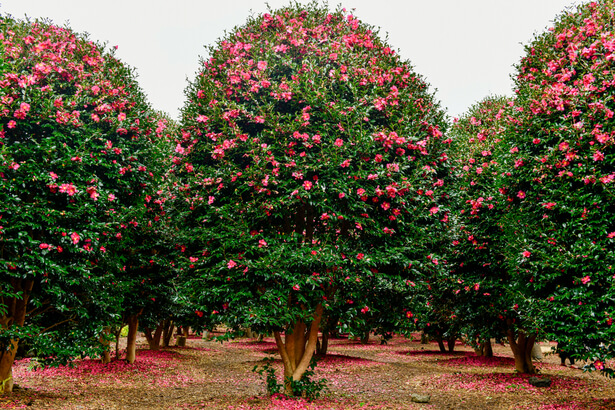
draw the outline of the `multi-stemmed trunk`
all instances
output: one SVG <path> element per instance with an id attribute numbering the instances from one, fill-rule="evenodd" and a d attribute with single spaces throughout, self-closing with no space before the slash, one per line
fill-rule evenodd
<path id="1" fill-rule="evenodd" d="M 0 319 L 0 328 L 7 331 L 12 325 L 20 327 L 24 325 L 26 313 L 26 309 L 31 291 L 33 286 L 33 280 L 25 280 L 14 278 L 11 279 L 12 290 L 14 294 L 22 295 L 18 297 L 1 297 L 0 304 L 6 306 L 6 311 Z M 12 392 L 13 388 L 12 368 L 17 351 L 19 340 L 16 338 L 9 341 L 9 345 L 2 348 L 0 352 L 0 394 Z"/>
<path id="2" fill-rule="evenodd" d="M 513 330 L 508 330 L 507 335 L 514 357 L 516 372 L 523 373 L 536 374 L 536 369 L 532 362 L 532 350 L 537 336 L 534 334 L 527 335 L 524 331 L 519 330 L 516 339 L 515 339 Z"/>
<path id="3" fill-rule="evenodd" d="M 274 332 L 276 343 L 284 365 L 284 388 L 287 395 L 294 395 L 291 382 L 300 380 L 310 365 L 311 360 L 314 355 L 318 336 L 319 327 L 323 312 L 323 308 L 320 303 L 316 308 L 313 319 L 309 325 L 300 320 L 293 324 L 286 332 L 283 341 L 279 331 Z"/>
<path id="4" fill-rule="evenodd" d="M 169 347 L 175 326 L 173 320 L 169 319 L 167 319 L 163 321 L 163 330 L 162 341 L 163 347 Z"/>
<path id="5" fill-rule="evenodd" d="M 150 350 L 159 350 L 160 346 L 160 343 L 163 331 L 164 326 L 164 322 L 160 322 L 154 331 L 148 327 L 145 327 L 144 332 Z"/>
<path id="6" fill-rule="evenodd" d="M 490 339 L 485 339 L 483 342 L 477 343 L 477 347 L 474 349 L 477 356 L 489 357 L 493 357 L 493 352 L 492 348 L 491 341 Z"/>

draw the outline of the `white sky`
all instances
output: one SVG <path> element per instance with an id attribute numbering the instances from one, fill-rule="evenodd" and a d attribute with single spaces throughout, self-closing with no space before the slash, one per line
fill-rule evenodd
<path id="1" fill-rule="evenodd" d="M 580 1 L 573 0 L 330 0 L 331 8 L 340 3 L 349 10 L 354 8 L 356 16 L 364 22 L 381 28 L 381 35 L 389 34 L 389 45 L 400 52 L 402 58 L 411 62 L 416 72 L 424 76 L 437 92 L 436 97 L 451 116 L 458 116 L 474 103 L 491 94 L 512 95 L 511 75 L 513 68 L 523 54 L 523 44 L 529 43 L 535 33 L 542 33 L 562 11 Z M 90 33 L 91 39 L 119 46 L 117 56 L 125 63 L 136 68 L 140 83 L 153 107 L 177 119 L 184 102 L 184 91 L 188 79 L 192 81 L 198 69 L 199 56 L 206 56 L 204 46 L 213 44 L 236 26 L 244 24 L 251 11 L 261 13 L 267 11 L 264 0 L 49 0 L 0 0 L 0 13 L 19 17 L 48 17 L 57 25 L 68 23 L 74 31 Z M 269 0 L 268 4 L 274 9 L 289 4 L 289 0 Z"/>

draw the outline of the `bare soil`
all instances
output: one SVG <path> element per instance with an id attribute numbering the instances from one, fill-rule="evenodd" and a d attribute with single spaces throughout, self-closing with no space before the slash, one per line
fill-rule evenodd
<path id="1" fill-rule="evenodd" d="M 396 337 L 383 346 L 375 336 L 365 345 L 357 341 L 345 339 L 330 339 L 329 354 L 319 362 L 314 379 L 327 378 L 328 389 L 322 397 L 314 401 L 267 396 L 264 378 L 251 370 L 256 366 L 263 366 L 266 357 L 273 357 L 278 376 L 283 372 L 273 339 L 266 338 L 261 342 L 251 339 L 239 339 L 222 344 L 191 335 L 185 347 L 173 347 L 154 352 L 147 350 L 145 340 L 141 338 L 136 363 L 129 365 L 121 360 L 104 365 L 98 360 L 80 360 L 71 368 L 28 370 L 33 365 L 29 359 L 20 360 L 14 367 L 14 378 L 18 388 L 12 395 L 0 396 L 0 408 L 59 409 L 472 409 L 615 409 L 615 381 L 593 373 L 586 373 L 577 367 L 561 366 L 559 358 L 550 352 L 553 345 L 542 344 L 546 356 L 538 363 L 539 377 L 549 377 L 552 382 L 550 387 L 537 388 L 528 383 L 529 375 L 516 374 L 509 346 L 494 345 L 495 358 L 478 358 L 470 347 L 458 342 L 453 353 L 440 353 L 436 343 L 420 344 L 420 338 L 410 339 Z M 414 403 L 410 396 L 416 393 L 431 396 L 428 403 Z"/>

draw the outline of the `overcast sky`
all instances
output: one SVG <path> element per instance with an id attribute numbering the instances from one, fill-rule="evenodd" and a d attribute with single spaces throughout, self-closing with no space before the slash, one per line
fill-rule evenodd
<path id="1" fill-rule="evenodd" d="M 364 22 L 381 28 L 381 36 L 388 34 L 390 46 L 399 51 L 403 59 L 410 61 L 417 72 L 423 75 L 431 85 L 438 99 L 451 116 L 458 116 L 474 103 L 491 94 L 512 95 L 511 75 L 514 65 L 523 54 L 523 45 L 530 42 L 534 34 L 543 32 L 562 11 L 581 2 L 573 0 L 411 0 L 399 1 L 377 0 L 330 0 L 331 7 L 340 4 L 348 9 L 355 9 L 355 15 Z M 265 0 L 96 0 L 0 0 L 0 12 L 18 17 L 47 17 L 60 26 L 67 22 L 73 30 L 90 33 L 92 39 L 119 46 L 117 56 L 125 63 L 137 69 L 140 83 L 153 107 L 177 119 L 184 102 L 184 88 L 197 72 L 199 57 L 207 54 L 204 46 L 213 44 L 236 26 L 244 24 L 251 12 L 260 13 L 267 11 Z M 268 0 L 268 4 L 274 9 L 289 4 L 289 0 Z"/>

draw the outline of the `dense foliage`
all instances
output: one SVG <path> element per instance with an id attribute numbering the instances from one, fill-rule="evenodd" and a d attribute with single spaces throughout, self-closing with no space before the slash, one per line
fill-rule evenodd
<path id="1" fill-rule="evenodd" d="M 101 323 L 107 323 L 118 313 L 116 308 L 125 295 L 119 291 L 116 274 L 123 270 L 132 234 L 127 231 L 142 220 L 147 193 L 154 190 L 158 180 L 154 172 L 163 121 L 150 116 L 150 110 L 131 70 L 113 56 L 113 52 L 68 29 L 41 22 L 22 21 L 4 15 L 0 20 L 0 224 L 1 344 L 3 348 L 1 363 L 3 381 L 7 378 L 6 368 L 15 352 L 10 347 L 30 337 L 46 357 L 64 358 L 88 352 L 89 347 L 97 344 Z M 66 338 L 78 339 L 69 343 Z"/>
<path id="2" fill-rule="evenodd" d="M 592 367 L 602 371 L 605 359 L 614 355 L 612 342 L 615 332 L 612 320 L 615 292 L 614 284 L 615 244 L 615 200 L 613 186 L 615 179 L 614 121 L 615 96 L 615 34 L 613 23 L 614 2 L 607 0 L 583 5 L 578 10 L 561 15 L 551 30 L 535 39 L 527 48 L 527 54 L 517 68 L 517 121 L 511 126 L 507 136 L 505 173 L 501 188 L 503 197 L 509 202 L 507 262 L 518 286 L 519 298 L 527 319 L 533 320 L 532 325 L 546 330 L 550 337 L 566 342 L 579 358 L 593 360 Z"/>
<path id="3" fill-rule="evenodd" d="M 534 39 L 527 47 L 527 55 L 517 67 L 515 100 L 483 118 L 468 116 L 479 128 L 457 127 L 475 147 L 485 137 L 486 148 L 478 148 L 489 161 L 463 164 L 464 176 L 471 184 L 463 191 L 471 195 L 466 199 L 459 240 L 461 255 L 469 265 L 455 269 L 465 277 L 477 278 L 477 274 L 490 278 L 485 289 L 495 301 L 486 312 L 506 323 L 507 331 L 526 336 L 529 341 L 536 337 L 562 341 L 577 359 L 590 359 L 589 368 L 613 374 L 603 363 L 612 356 L 614 289 L 613 254 L 615 235 L 613 189 L 614 171 L 613 140 L 614 80 L 613 73 L 615 34 L 613 30 L 613 2 L 589 3 L 559 17 L 551 29 Z M 480 120 L 489 122 L 488 133 L 480 127 Z M 462 148 L 454 157 L 467 158 Z M 474 251 L 467 249 L 469 242 L 474 245 Z M 496 132 L 497 139 L 489 139 Z"/>
<path id="4" fill-rule="evenodd" d="M 190 282 L 207 315 L 215 315 L 230 325 L 248 324 L 272 330 L 292 329 L 293 324 L 331 313 L 332 297 L 352 306 L 358 317 L 377 308 L 388 314 L 386 306 L 372 302 L 384 294 L 366 287 L 377 277 L 392 283 L 378 289 L 410 289 L 409 280 L 439 264 L 434 252 L 439 226 L 447 219 L 445 186 L 446 164 L 443 136 L 444 118 L 423 80 L 368 26 L 343 10 L 331 12 L 313 4 L 306 6 L 295 5 L 250 19 L 209 50 L 211 54 L 186 92 L 188 100 L 182 112 L 183 134 L 177 145 L 176 174 L 185 180 L 181 188 L 187 212 L 184 224 L 192 230 L 186 252 L 192 274 Z"/>

